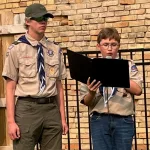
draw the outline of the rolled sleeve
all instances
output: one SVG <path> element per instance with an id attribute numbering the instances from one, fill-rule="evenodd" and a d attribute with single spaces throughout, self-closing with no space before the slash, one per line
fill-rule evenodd
<path id="1" fill-rule="evenodd" d="M 2 77 L 5 79 L 10 78 L 12 80 L 17 81 L 18 79 L 18 68 L 17 70 L 18 64 L 17 55 L 15 50 L 14 48 L 10 49 L 12 50 L 8 49 L 6 55 L 7 53 L 7 55 L 5 59 L 4 67 L 3 68 Z"/>
<path id="2" fill-rule="evenodd" d="M 88 93 L 88 89 L 86 85 L 82 83 L 81 84 L 80 91 L 80 95 L 79 99 L 82 104 L 84 104 L 84 98 Z"/>
<path id="3" fill-rule="evenodd" d="M 129 67 L 130 73 L 130 79 L 137 83 L 142 89 L 143 78 L 137 67 L 133 61 L 130 61 L 130 66 L 129 64 L 130 69 Z"/>
<path id="4" fill-rule="evenodd" d="M 60 56 L 59 65 L 59 75 L 58 80 L 61 80 L 66 78 L 67 76 L 66 69 L 65 65 L 63 61 L 63 55 L 60 51 L 60 55 L 59 58 Z"/>

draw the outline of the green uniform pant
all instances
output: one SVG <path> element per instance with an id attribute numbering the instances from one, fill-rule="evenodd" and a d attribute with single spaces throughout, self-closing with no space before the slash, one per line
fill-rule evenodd
<path id="1" fill-rule="evenodd" d="M 20 139 L 16 140 L 13 141 L 13 146 L 14 150 L 34 150 L 35 145 L 38 143 L 40 144 L 40 150 L 62 150 L 62 130 L 61 119 L 59 109 L 57 104 L 56 101 L 48 104 L 38 104 L 34 102 L 23 101 L 21 99 L 17 101 L 15 115 L 16 122 L 18 125 L 20 129 L 21 135 Z"/>

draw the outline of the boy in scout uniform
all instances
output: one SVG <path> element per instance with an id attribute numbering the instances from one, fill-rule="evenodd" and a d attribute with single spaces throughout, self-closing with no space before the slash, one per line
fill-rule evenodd
<path id="1" fill-rule="evenodd" d="M 13 140 L 13 146 L 14 150 L 33 150 L 36 144 L 40 142 L 40 150 L 62 150 L 62 134 L 67 134 L 68 128 L 65 118 L 64 98 L 63 89 L 62 85 L 61 80 L 66 78 L 66 73 L 65 66 L 63 62 L 62 53 L 59 46 L 48 40 L 44 35 L 47 26 L 47 22 L 49 18 L 53 18 L 52 14 L 47 12 L 46 8 L 40 4 L 32 4 L 26 8 L 25 13 L 25 26 L 27 30 L 26 34 L 22 36 L 8 48 L 5 62 L 2 75 L 6 80 L 6 98 L 7 110 L 8 130 L 10 138 Z M 17 96 L 17 101 L 15 106 L 15 99 Z"/>
<path id="2" fill-rule="evenodd" d="M 93 144 L 93 150 L 131 150 L 132 145 L 132 141 L 134 134 L 134 123 L 132 115 L 134 114 L 134 102 L 131 95 L 140 95 L 142 92 L 142 78 L 137 68 L 131 59 L 129 61 L 130 83 L 130 88 L 119 88 L 113 87 L 107 88 L 102 86 L 100 81 L 96 82 L 95 80 L 90 83 L 90 77 L 87 82 L 87 85 L 83 84 L 81 86 L 81 103 L 89 107 L 90 114 L 90 118 L 91 132 Z M 99 32 L 97 39 L 97 46 L 101 53 L 103 58 L 110 57 L 113 59 L 118 59 L 117 53 L 119 49 L 120 43 L 120 37 L 116 29 L 112 28 L 104 28 Z M 110 76 L 111 79 L 111 73 Z"/>

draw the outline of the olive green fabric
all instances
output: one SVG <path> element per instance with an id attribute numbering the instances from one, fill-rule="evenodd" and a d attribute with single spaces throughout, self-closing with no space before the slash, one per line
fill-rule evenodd
<path id="1" fill-rule="evenodd" d="M 38 104 L 34 102 L 30 102 L 19 99 L 16 104 L 16 111 L 15 116 L 16 122 L 18 125 L 20 129 L 21 135 L 20 139 L 14 141 L 14 150 L 34 150 L 35 145 L 39 142 L 41 146 L 40 150 L 62 150 L 62 130 L 61 119 L 60 115 L 59 108 L 56 101 L 53 102 L 48 104 Z"/>
<path id="2" fill-rule="evenodd" d="M 46 9 L 43 5 L 36 3 L 35 3 L 31 5 L 26 8 L 25 12 L 25 16 L 28 17 L 32 17 L 30 18 L 34 17 L 37 18 L 35 17 L 40 17 L 46 15 L 47 17 L 54 18 L 54 16 L 46 10 Z"/>

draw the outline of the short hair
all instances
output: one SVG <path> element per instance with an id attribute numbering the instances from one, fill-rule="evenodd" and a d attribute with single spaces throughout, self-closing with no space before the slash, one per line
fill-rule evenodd
<path id="1" fill-rule="evenodd" d="M 121 38 L 117 30 L 114 28 L 108 27 L 110 28 L 103 28 L 99 33 L 97 37 L 97 43 L 99 44 L 100 43 L 102 39 L 107 39 L 107 38 L 111 39 L 115 39 L 119 44 L 120 42 L 120 40 Z"/>
<path id="2" fill-rule="evenodd" d="M 25 21 L 24 26 L 25 29 L 28 29 L 29 26 L 26 24 L 26 20 L 30 20 L 30 18 L 29 17 L 25 17 Z"/>

